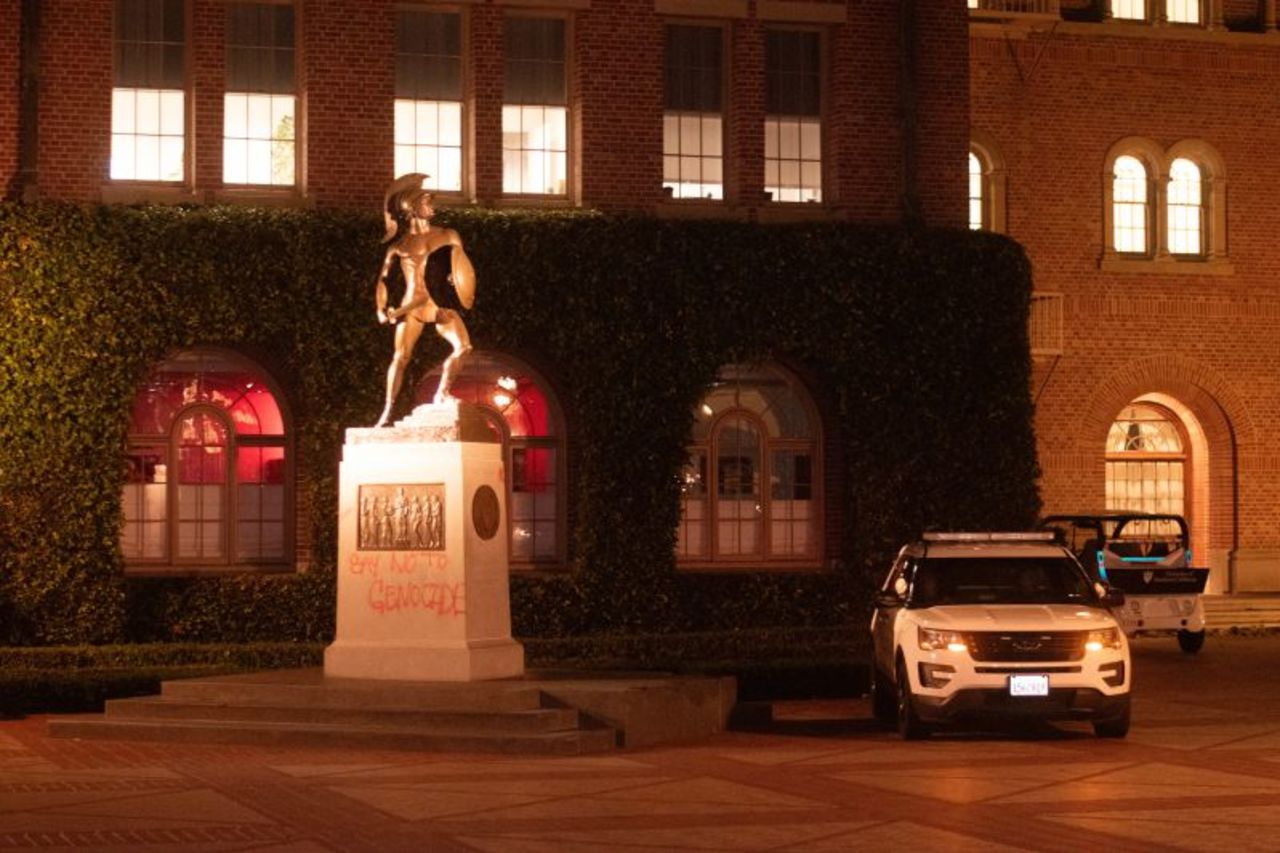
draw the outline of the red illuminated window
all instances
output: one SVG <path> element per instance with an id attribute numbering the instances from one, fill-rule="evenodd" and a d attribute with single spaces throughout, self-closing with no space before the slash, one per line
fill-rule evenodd
<path id="1" fill-rule="evenodd" d="M 262 371 L 239 358 L 223 352 L 191 351 L 166 360 L 153 371 L 135 395 L 129 434 L 128 469 L 123 495 L 124 526 L 120 544 L 126 561 L 132 570 L 275 566 L 287 564 L 291 537 L 287 439 L 284 414 Z"/>
<path id="2" fill-rule="evenodd" d="M 732 365 L 722 369 L 717 380 L 697 407 L 687 462 L 681 476 L 681 518 L 677 534 L 676 558 L 683 564 L 818 564 L 821 554 L 821 499 L 818 474 L 821 446 L 817 416 L 805 390 L 795 378 L 776 367 Z"/>
<path id="3" fill-rule="evenodd" d="M 488 418 L 492 429 L 503 443 L 507 475 L 510 560 L 513 567 L 531 567 L 560 564 L 564 559 L 563 435 L 558 408 L 545 382 L 527 367 L 510 358 L 492 353 L 473 353 L 464 360 L 462 370 L 450 390 L 454 397 L 478 405 Z M 416 403 L 430 402 L 439 381 L 438 370 L 426 376 L 417 389 Z"/>

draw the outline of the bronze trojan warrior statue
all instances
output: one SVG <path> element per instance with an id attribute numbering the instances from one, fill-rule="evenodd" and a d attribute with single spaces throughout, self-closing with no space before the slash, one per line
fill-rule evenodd
<path id="1" fill-rule="evenodd" d="M 389 187 L 384 200 L 384 214 L 387 230 L 383 243 L 389 243 L 376 287 L 375 302 L 379 323 L 396 325 L 393 357 L 387 372 L 385 407 L 375 426 L 386 425 L 400 390 L 414 347 L 425 324 L 433 324 L 437 333 L 451 345 L 451 354 L 443 361 L 441 378 L 433 399 L 435 404 L 447 400 L 462 359 L 472 350 L 469 335 L 460 312 L 437 304 L 429 289 L 429 284 L 444 282 L 452 286 L 461 307 L 469 309 L 474 302 L 475 286 L 474 270 L 457 233 L 451 229 L 433 226 L 430 221 L 434 213 L 432 194 L 422 187 L 428 175 L 412 172 L 399 178 Z M 405 291 L 399 307 L 388 309 L 387 278 L 397 257 L 405 280 Z"/>

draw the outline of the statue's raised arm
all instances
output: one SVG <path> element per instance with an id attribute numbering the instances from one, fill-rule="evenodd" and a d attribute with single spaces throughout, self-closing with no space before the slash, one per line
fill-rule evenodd
<path id="1" fill-rule="evenodd" d="M 375 307 L 379 322 L 396 324 L 394 354 L 387 372 L 385 407 L 375 427 L 388 422 L 416 342 L 425 324 L 434 324 L 437 333 L 451 345 L 451 352 L 443 364 L 441 379 L 432 402 L 441 403 L 449 398 L 449 390 L 463 359 L 471 350 L 469 335 L 458 311 L 440 307 L 432 298 L 427 283 L 427 261 L 432 253 L 447 246 L 451 247 L 451 283 L 462 306 L 469 309 L 474 302 L 475 272 L 458 235 L 454 230 L 435 227 L 430 223 L 434 212 L 431 193 L 422 186 L 428 175 L 413 173 L 398 178 L 387 191 L 384 201 L 384 214 L 387 230 L 384 242 L 389 243 L 375 289 Z M 405 280 L 405 292 L 398 307 L 388 308 L 387 278 L 397 258 Z"/>

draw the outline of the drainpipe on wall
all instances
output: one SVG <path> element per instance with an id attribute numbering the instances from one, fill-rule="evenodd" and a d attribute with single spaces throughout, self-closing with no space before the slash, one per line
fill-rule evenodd
<path id="1" fill-rule="evenodd" d="M 916 79 L 917 51 L 918 47 L 916 13 L 917 0 L 899 0 L 900 79 L 899 84 L 900 126 L 902 153 L 902 164 L 901 210 L 903 224 L 910 227 L 920 226 L 922 222 L 917 173 L 918 163 L 918 105 Z"/>
<path id="2" fill-rule="evenodd" d="M 23 200 L 33 200 L 38 192 L 38 154 L 40 34 L 40 0 L 22 0 L 20 10 L 19 91 L 18 141 L 19 167 L 18 183 Z"/>

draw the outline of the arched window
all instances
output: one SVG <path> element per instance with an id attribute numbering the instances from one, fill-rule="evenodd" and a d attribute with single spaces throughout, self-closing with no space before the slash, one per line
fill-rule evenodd
<path id="1" fill-rule="evenodd" d="M 1148 230 L 1148 170 L 1138 158 L 1123 154 L 1115 159 L 1113 170 L 1113 204 L 1114 244 L 1116 252 L 1143 254 L 1149 253 Z"/>
<path id="2" fill-rule="evenodd" d="M 817 564 L 821 557 L 821 445 L 818 418 L 808 395 L 796 379 L 777 367 L 733 365 L 721 369 L 718 379 L 697 407 L 688 461 L 681 476 L 682 509 L 677 541 L 677 560 L 687 564 Z"/>
<path id="3" fill-rule="evenodd" d="M 123 494 L 124 525 L 120 546 L 131 570 L 236 567 L 282 567 L 290 562 L 292 502 L 286 417 L 264 373 L 246 360 L 227 352 L 203 350 L 180 353 L 158 365 L 135 395 L 128 442 L 128 472 Z"/>
<path id="4" fill-rule="evenodd" d="M 564 563 L 564 520 L 565 516 L 563 434 L 559 409 L 547 384 L 530 368 L 503 354 L 474 352 L 463 360 L 461 370 L 451 387 L 452 396 L 480 407 L 503 444 L 507 474 L 510 557 L 511 567 L 524 568 Z M 416 403 L 428 402 L 433 398 L 440 375 L 438 368 L 425 377 L 416 390 Z"/>
<path id="5" fill-rule="evenodd" d="M 1114 271 L 1155 271 L 1204 275 L 1229 275 L 1234 271 L 1227 250 L 1226 219 L 1226 197 L 1227 179 L 1224 161 L 1213 147 L 1201 139 L 1185 139 L 1165 148 L 1144 137 L 1126 137 L 1113 144 L 1104 162 L 1104 248 L 1100 267 Z"/>
<path id="6" fill-rule="evenodd" d="M 1165 407 L 1148 402 L 1136 402 L 1123 410 L 1110 429 L 1106 444 L 1106 509 L 1188 515 L 1187 440 L 1177 417 Z"/>
<path id="7" fill-rule="evenodd" d="M 973 230 L 979 230 L 987 226 L 984 201 L 984 179 L 982 163 L 972 150 L 968 154 L 969 172 L 969 227 Z"/>
<path id="8" fill-rule="evenodd" d="M 1200 168 L 1189 159 L 1180 158 L 1173 161 L 1170 167 L 1167 196 L 1168 214 L 1168 233 L 1169 251 L 1174 254 L 1191 255 L 1200 255 L 1204 253 L 1203 238 L 1203 211 L 1202 176 Z"/>
<path id="9" fill-rule="evenodd" d="M 1004 233 L 1006 229 L 1005 188 L 1006 168 L 998 149 L 984 132 L 972 128 L 968 159 L 969 173 L 969 225 L 971 229 Z"/>

